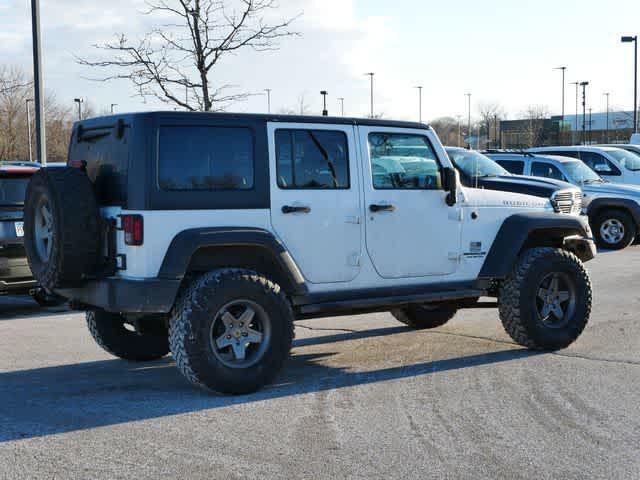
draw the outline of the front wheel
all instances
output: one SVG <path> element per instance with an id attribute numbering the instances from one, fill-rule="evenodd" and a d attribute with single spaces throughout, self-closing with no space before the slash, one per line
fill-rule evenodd
<path id="1" fill-rule="evenodd" d="M 546 247 L 529 249 L 521 255 L 517 264 L 501 286 L 499 300 L 499 314 L 504 327 L 513 340 L 529 349 L 554 350 L 565 348 L 577 339 L 584 329 L 589 319 L 592 302 L 592 291 L 590 279 L 581 261 L 573 254 L 561 249 Z"/>
<path id="2" fill-rule="evenodd" d="M 592 228 L 595 234 L 595 237 L 598 247 L 616 250 L 624 249 L 632 243 L 636 236 L 636 226 L 634 220 L 628 213 L 618 210 L 606 210 L 597 214 L 592 223 Z"/>
<path id="3" fill-rule="evenodd" d="M 203 275 L 190 285 L 177 303 L 170 321 L 170 346 L 179 371 L 192 383 L 224 394 L 240 394 L 252 392 L 271 382 L 281 369 L 290 352 L 293 338 L 293 314 L 290 304 L 278 285 L 253 271 L 236 269 L 215 270 Z"/>

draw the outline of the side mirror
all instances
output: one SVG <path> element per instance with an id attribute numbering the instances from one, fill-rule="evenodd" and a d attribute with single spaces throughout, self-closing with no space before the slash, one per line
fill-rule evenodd
<path id="1" fill-rule="evenodd" d="M 443 169 L 442 175 L 443 179 L 443 186 L 445 191 L 449 192 L 445 200 L 448 206 L 452 206 L 456 203 L 457 185 L 457 179 L 455 169 L 447 167 Z"/>

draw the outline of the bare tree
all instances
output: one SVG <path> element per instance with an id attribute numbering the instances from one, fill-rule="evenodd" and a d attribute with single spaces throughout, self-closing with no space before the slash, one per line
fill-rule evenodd
<path id="1" fill-rule="evenodd" d="M 490 143 L 493 136 L 493 145 L 497 147 L 498 141 L 498 128 L 500 120 L 504 119 L 505 114 L 501 105 L 497 102 L 481 102 L 479 105 L 479 111 L 481 119 L 481 123 L 482 127 L 485 131 L 487 139 Z"/>
<path id="2" fill-rule="evenodd" d="M 441 141 L 444 145 L 455 146 L 461 141 L 459 138 L 459 121 L 451 117 L 440 117 L 428 123 L 436 132 Z"/>
<path id="3" fill-rule="evenodd" d="M 248 93 L 228 93 L 231 85 L 216 85 L 212 78 L 213 71 L 225 57 L 246 49 L 265 51 L 277 49 L 281 38 L 299 35 L 289 28 L 297 16 L 270 23 L 266 17 L 278 7 L 274 0 L 148 0 L 145 15 L 160 17 L 166 22 L 154 28 L 140 39 L 132 41 L 124 33 L 118 34 L 113 42 L 94 46 L 105 54 L 106 58 L 95 60 L 76 58 L 80 64 L 106 70 L 106 75 L 96 79 L 102 81 L 126 79 L 133 83 L 139 95 L 144 98 L 150 97 L 193 111 L 223 111 L 230 103 L 247 98 Z"/>
<path id="4" fill-rule="evenodd" d="M 525 142 L 527 146 L 532 147 L 538 145 L 541 141 L 544 128 L 544 121 L 549 115 L 549 110 L 547 106 L 543 105 L 529 105 L 522 113 L 522 117 L 525 121 L 524 126 Z"/>
<path id="5" fill-rule="evenodd" d="M 35 146 L 35 129 L 32 129 L 32 135 L 29 139 L 26 102 L 32 98 L 34 93 L 31 79 L 27 78 L 24 72 L 18 68 L 0 65 L 0 98 L 0 160 L 27 160 L 29 156 L 29 141 Z M 48 159 L 52 161 L 65 161 L 72 123 L 72 106 L 64 107 L 57 102 L 55 96 L 48 92 L 45 98 L 45 111 Z M 35 121 L 32 115 L 31 122 Z"/>
<path id="6" fill-rule="evenodd" d="M 295 106 L 281 109 L 279 111 L 280 114 L 291 115 L 311 115 L 311 109 L 310 105 L 306 101 L 306 93 L 303 92 L 299 95 Z"/>

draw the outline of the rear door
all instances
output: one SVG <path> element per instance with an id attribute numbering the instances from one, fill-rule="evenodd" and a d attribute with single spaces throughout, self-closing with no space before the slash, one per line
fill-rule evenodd
<path id="1" fill-rule="evenodd" d="M 312 283 L 348 282 L 357 276 L 360 269 L 361 241 L 361 210 L 358 159 L 353 125 L 346 125 L 270 123 L 268 127 L 270 166 L 271 220 L 274 230 L 293 257 L 305 278 Z"/>
<path id="2" fill-rule="evenodd" d="M 378 274 L 384 278 L 403 278 L 432 276 L 436 278 L 452 274 L 457 270 L 459 254 L 462 216 L 459 206 L 448 207 L 445 202 L 447 194 L 443 189 L 441 178 L 442 168 L 434 147 L 438 142 L 432 132 L 408 129 L 369 127 L 360 126 L 358 130 L 363 160 L 364 199 L 367 252 Z"/>

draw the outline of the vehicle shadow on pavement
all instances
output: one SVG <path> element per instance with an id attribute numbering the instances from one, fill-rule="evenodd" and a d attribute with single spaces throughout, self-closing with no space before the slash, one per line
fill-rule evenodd
<path id="1" fill-rule="evenodd" d="M 0 321 L 5 320 L 11 320 L 28 317 L 32 318 L 42 316 L 48 316 L 52 314 L 71 312 L 66 305 L 51 307 L 43 307 L 39 305 L 28 296 L 4 296 L 0 298 Z"/>
<path id="2" fill-rule="evenodd" d="M 256 393 L 242 396 L 221 396 L 200 390 L 187 383 L 177 370 L 171 357 L 142 364 L 136 364 L 117 359 L 0 373 L 0 396 L 3 400 L 0 412 L 0 442 L 44 436 L 179 414 L 229 407 L 236 405 L 310 393 L 411 377 L 426 376 L 444 372 L 521 359 L 541 354 L 519 348 L 402 365 L 363 372 L 353 372 L 341 367 L 323 365 L 320 361 L 335 354 L 332 350 L 315 353 L 294 353 L 275 383 Z M 391 327 L 362 332 L 357 332 L 298 340 L 297 346 L 319 345 L 354 339 L 406 331 L 406 327 Z"/>

